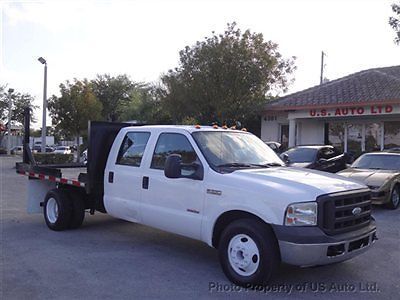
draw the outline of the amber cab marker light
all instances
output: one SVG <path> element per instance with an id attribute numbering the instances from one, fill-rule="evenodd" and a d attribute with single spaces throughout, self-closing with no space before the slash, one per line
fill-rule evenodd
<path id="1" fill-rule="evenodd" d="M 200 129 L 202 127 L 200 125 L 196 124 L 195 127 L 196 129 Z"/>
<path id="2" fill-rule="evenodd" d="M 231 126 L 230 129 L 232 130 L 236 130 L 236 126 Z"/>
<path id="3" fill-rule="evenodd" d="M 241 130 L 247 132 L 247 129 L 246 128 L 242 128 Z"/>
<path id="4" fill-rule="evenodd" d="M 227 129 L 228 127 L 225 125 L 222 126 L 223 129 Z"/>
<path id="5" fill-rule="evenodd" d="M 214 124 L 213 127 L 214 129 L 218 129 L 218 125 Z"/>

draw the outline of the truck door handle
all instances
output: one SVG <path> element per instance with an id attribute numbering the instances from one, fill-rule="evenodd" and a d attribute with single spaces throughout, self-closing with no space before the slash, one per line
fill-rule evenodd
<path id="1" fill-rule="evenodd" d="M 144 189 L 148 189 L 149 187 L 149 177 L 145 176 L 144 175 L 142 182 L 142 188 Z"/>
<path id="2" fill-rule="evenodd" d="M 110 171 L 108 175 L 108 181 L 109 183 L 113 183 L 114 177 L 114 172 L 112 172 Z"/>

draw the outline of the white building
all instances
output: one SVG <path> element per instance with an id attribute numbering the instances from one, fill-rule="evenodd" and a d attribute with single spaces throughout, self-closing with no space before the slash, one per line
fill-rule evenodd
<path id="1" fill-rule="evenodd" d="M 282 97 L 267 104 L 262 119 L 261 138 L 265 141 L 278 141 L 288 148 L 296 145 L 315 144 L 331 144 L 347 152 L 352 152 L 357 155 L 366 151 L 381 150 L 385 148 L 400 147 L 400 66 L 371 69 L 352 74 L 293 94 Z"/>

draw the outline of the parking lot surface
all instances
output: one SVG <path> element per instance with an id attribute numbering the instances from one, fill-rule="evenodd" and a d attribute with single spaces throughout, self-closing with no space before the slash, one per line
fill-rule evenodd
<path id="1" fill-rule="evenodd" d="M 147 299 L 162 298 L 166 299 L 211 298 L 242 298 L 309 299 L 314 296 L 322 296 L 326 299 L 335 299 L 341 297 L 348 299 L 399 299 L 400 291 L 400 210 L 392 211 L 378 207 L 374 207 L 374 215 L 377 221 L 379 239 L 371 250 L 349 261 L 332 265 L 305 269 L 284 265 L 269 285 L 253 290 L 244 289 L 232 285 L 225 277 L 219 265 L 217 251 L 200 242 L 136 224 L 118 220 L 101 213 L 91 216 L 87 213 L 83 226 L 76 230 L 57 232 L 47 229 L 41 214 L 31 215 L 26 213 L 26 200 L 27 178 L 16 174 L 14 167 L 17 158 L 1 156 L 0 161 L 0 195 L 1 199 L 0 214 L 1 221 L 0 252 L 1 257 L 0 274 L 0 299 Z"/>

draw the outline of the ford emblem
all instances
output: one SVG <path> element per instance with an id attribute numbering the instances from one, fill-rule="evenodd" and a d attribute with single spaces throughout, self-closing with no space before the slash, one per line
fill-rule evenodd
<path id="1" fill-rule="evenodd" d="M 355 216 L 361 213 L 362 209 L 360 207 L 356 207 L 352 210 L 352 214 Z"/>

